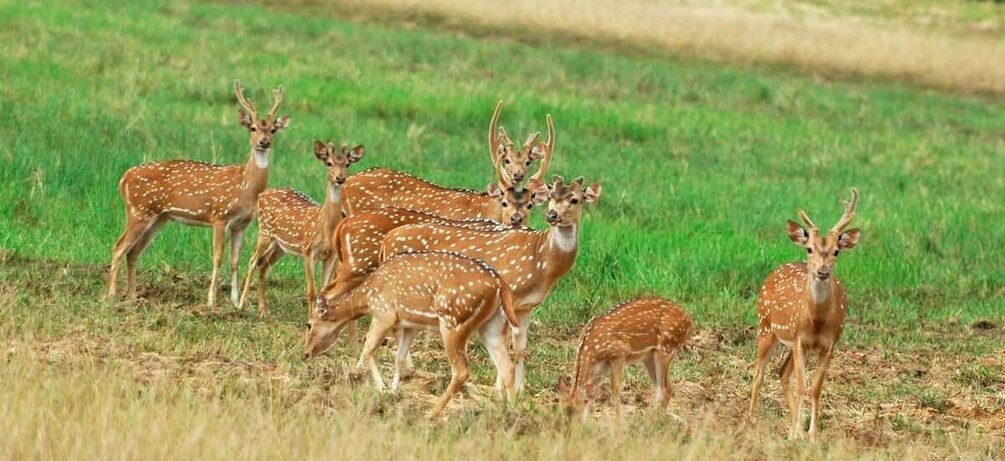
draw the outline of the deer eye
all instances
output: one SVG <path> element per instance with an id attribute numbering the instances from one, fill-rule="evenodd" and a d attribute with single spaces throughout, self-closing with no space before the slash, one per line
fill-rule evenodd
<path id="1" fill-rule="evenodd" d="M 503 201 L 505 202 L 503 202 L 500 204 L 504 207 L 508 207 L 509 206 L 507 202 Z"/>
<path id="2" fill-rule="evenodd" d="M 311 330 L 311 325 L 312 324 L 308 323 L 306 324 L 306 328 L 308 331 Z"/>
<path id="3" fill-rule="evenodd" d="M 807 248 L 807 252 L 808 254 L 812 254 L 813 252 L 812 248 Z"/>
<path id="4" fill-rule="evenodd" d="M 533 207 L 533 205 L 531 204 L 529 204 L 525 207 L 528 209 L 532 209 Z"/>
<path id="5" fill-rule="evenodd" d="M 579 203 L 579 199 L 578 198 L 574 198 L 570 200 L 570 203 L 574 205 Z"/>
<path id="6" fill-rule="evenodd" d="M 504 159 L 504 164 L 508 164 L 506 165 L 510 164 L 510 160 L 508 159 Z"/>
<path id="7" fill-rule="evenodd" d="M 530 160 L 527 160 L 525 163 L 526 166 L 530 166 L 531 162 Z"/>
<path id="8" fill-rule="evenodd" d="M 257 127 L 253 126 L 249 127 L 249 128 L 251 132 L 255 132 L 257 131 Z"/>
<path id="9" fill-rule="evenodd" d="M 277 132 L 277 128 L 273 127 L 271 130 L 271 134 L 272 132 L 273 134 Z"/>
<path id="10" fill-rule="evenodd" d="M 835 250 L 833 254 L 834 254 L 835 257 L 839 255 L 840 250 Z"/>

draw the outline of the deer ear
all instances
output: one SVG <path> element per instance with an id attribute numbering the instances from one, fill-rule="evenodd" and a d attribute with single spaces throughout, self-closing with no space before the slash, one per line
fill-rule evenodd
<path id="1" fill-rule="evenodd" d="M 327 301 L 323 295 L 318 295 L 315 302 L 314 317 L 315 319 L 319 319 L 328 314 L 328 310 Z"/>
<path id="2" fill-rule="evenodd" d="M 501 199 L 504 195 L 504 191 L 495 183 L 491 183 L 487 185 L 487 190 L 489 197 L 497 200 Z"/>
<path id="3" fill-rule="evenodd" d="M 596 183 L 587 187 L 584 192 L 584 198 L 586 202 L 595 202 L 601 196 L 602 188 L 600 183 Z"/>
<path id="4" fill-rule="evenodd" d="M 240 125 L 244 126 L 250 129 L 253 125 L 254 121 L 252 116 L 243 109 L 239 109 L 239 121 Z"/>
<path id="5" fill-rule="evenodd" d="M 541 160 L 544 156 L 544 151 L 543 153 L 544 147 L 540 144 L 533 147 L 529 154 L 529 159 L 532 161 Z"/>
<path id="6" fill-rule="evenodd" d="M 348 151 L 347 158 L 349 163 L 354 163 L 360 161 L 364 154 L 364 145 L 357 145 Z"/>
<path id="7" fill-rule="evenodd" d="M 289 115 L 283 115 L 274 121 L 274 126 L 278 132 L 285 129 L 289 126 L 291 119 Z"/>
<path id="8" fill-rule="evenodd" d="M 807 230 L 792 220 L 787 220 L 787 231 L 790 239 L 795 243 L 800 245 L 804 245 L 808 242 L 809 238 L 809 234 Z"/>
<path id="9" fill-rule="evenodd" d="M 838 238 L 838 247 L 842 250 L 847 250 L 852 248 L 856 245 L 860 235 L 860 229 L 856 228 L 854 229 L 848 230 L 841 233 Z"/>
<path id="10" fill-rule="evenodd" d="M 314 146 L 314 152 L 317 158 L 321 160 L 327 159 L 331 152 L 327 145 L 323 142 L 317 139 Z"/>

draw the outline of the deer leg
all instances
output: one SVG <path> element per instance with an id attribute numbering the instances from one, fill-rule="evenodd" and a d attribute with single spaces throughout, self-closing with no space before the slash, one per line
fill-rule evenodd
<path id="1" fill-rule="evenodd" d="M 220 223 L 213 226 L 213 266 L 208 296 L 208 301 L 207 305 L 211 307 L 215 305 L 216 296 L 216 292 L 218 288 L 218 281 L 220 268 L 222 264 L 225 240 L 226 232 L 226 228 L 224 224 Z"/>
<path id="2" fill-rule="evenodd" d="M 623 376 L 625 365 L 625 360 L 622 356 L 613 360 L 612 362 L 610 382 L 611 388 L 611 401 L 615 408 L 616 414 L 620 420 L 622 417 L 622 407 L 621 396 Z"/>
<path id="3" fill-rule="evenodd" d="M 792 350 L 795 381 L 795 393 L 793 397 L 793 409 L 791 417 L 790 439 L 797 438 L 801 436 L 803 432 L 801 421 L 801 415 L 804 398 L 805 374 L 805 362 L 804 349 L 798 336 Z"/>
<path id="4" fill-rule="evenodd" d="M 127 214 L 127 221 L 122 234 L 117 241 L 112 252 L 112 260 L 110 268 L 109 288 L 105 299 L 112 300 L 116 297 L 118 273 L 120 268 L 122 258 L 132 249 L 137 241 L 145 232 L 147 228 L 151 225 L 151 221 L 135 218 L 131 215 Z"/>
<path id="5" fill-rule="evenodd" d="M 239 289 L 238 278 L 239 260 L 243 245 L 243 237 L 246 227 L 238 229 L 231 229 L 230 262 L 231 278 L 230 291 L 231 289 L 230 300 L 232 305 L 236 307 L 239 303 Z"/>
<path id="6" fill-rule="evenodd" d="M 497 370 L 497 376 L 495 388 L 496 393 L 504 397 L 511 402 L 515 400 L 514 369 L 508 351 L 505 328 L 505 318 L 501 315 L 495 315 L 481 327 L 480 334 L 485 344 L 487 350 Z"/>
<path id="7" fill-rule="evenodd" d="M 469 377 L 469 369 L 467 363 L 466 347 L 468 336 L 462 332 L 451 331 L 441 327 L 441 333 L 443 337 L 446 351 L 452 370 L 452 378 L 445 391 L 436 405 L 431 416 L 434 418 L 438 416 Z"/>
<path id="8" fill-rule="evenodd" d="M 358 369 L 362 368 L 364 363 L 368 363 L 376 388 L 381 391 L 385 390 L 385 386 L 379 368 L 373 355 L 374 351 L 380 346 L 387 334 L 393 327 L 393 323 L 383 321 L 374 316 L 370 328 L 367 334 L 362 353 L 356 367 Z"/>
<path id="9" fill-rule="evenodd" d="M 266 304 L 266 291 L 267 287 L 266 280 L 267 274 L 273 264 L 281 258 L 285 254 L 281 247 L 276 242 L 272 242 L 259 257 L 258 268 L 259 275 L 258 290 L 258 303 L 260 318 L 265 318 L 268 316 Z"/>
<path id="10" fill-rule="evenodd" d="M 757 344 L 757 354 L 752 382 L 751 400 L 748 411 L 747 418 L 752 420 L 757 406 L 757 402 L 759 395 L 760 387 L 762 383 L 764 370 L 771 357 L 771 353 L 777 340 L 775 336 L 771 334 L 767 334 L 758 337 Z"/>
<path id="11" fill-rule="evenodd" d="M 304 255 L 304 264 L 307 288 L 307 300 L 308 318 L 311 314 L 312 307 L 316 295 L 315 290 L 315 260 L 312 254 L 305 252 Z"/>
<path id="12" fill-rule="evenodd" d="M 791 349 L 787 354 L 780 369 L 779 374 L 783 396 L 786 404 L 789 408 L 790 412 L 794 411 L 793 404 L 793 397 L 791 387 L 791 381 L 793 368 L 793 354 Z"/>
<path id="13" fill-rule="evenodd" d="M 398 340 L 395 358 L 395 365 L 391 388 L 391 393 L 398 393 L 401 375 L 401 370 L 413 339 L 416 332 L 412 329 L 403 328 L 399 328 Z"/>
<path id="14" fill-rule="evenodd" d="M 523 313 L 518 313 L 518 318 L 520 326 L 518 334 L 514 335 L 514 355 L 516 359 L 515 378 L 516 392 L 522 392 L 524 386 L 525 366 L 525 358 L 528 341 L 530 311 Z"/>
<path id="15" fill-rule="evenodd" d="M 252 277 L 254 273 L 261 263 L 261 261 L 270 243 L 271 243 L 269 239 L 260 234 L 256 244 L 256 246 L 249 260 L 245 282 L 242 291 L 237 307 L 242 310 L 246 302 Z"/>
<path id="16" fill-rule="evenodd" d="M 651 362 L 654 369 L 654 378 L 653 383 L 656 390 L 655 400 L 657 405 L 661 407 L 667 407 L 671 393 L 669 388 L 668 375 L 670 358 L 667 354 L 663 354 L 658 352 L 653 352 Z"/>
<path id="17" fill-rule="evenodd" d="M 140 235 L 126 254 L 127 268 L 127 297 L 131 298 L 135 298 L 135 294 L 136 282 L 135 284 L 137 263 L 139 257 L 149 245 L 160 228 L 166 220 L 157 218 L 145 228 L 144 232 Z"/>
<path id="18" fill-rule="evenodd" d="M 833 344 L 826 349 L 820 351 L 818 358 L 818 367 L 811 391 L 811 415 L 809 433 L 811 441 L 818 442 L 818 424 L 819 402 L 822 390 L 824 380 L 833 352 Z"/>

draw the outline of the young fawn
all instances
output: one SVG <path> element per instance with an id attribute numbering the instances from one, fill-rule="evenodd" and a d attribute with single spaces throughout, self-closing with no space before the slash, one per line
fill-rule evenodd
<path id="1" fill-rule="evenodd" d="M 400 372 L 414 334 L 419 329 L 439 330 L 452 370 L 452 379 L 431 414 L 436 417 L 468 378 L 467 347 L 469 337 L 476 331 L 481 335 L 509 399 L 514 399 L 513 368 L 507 349 L 505 331 L 507 322 L 515 330 L 519 329 L 512 294 L 509 288 L 492 268 L 480 261 L 450 253 L 429 252 L 404 255 L 387 260 L 360 285 L 354 289 L 329 298 L 324 295 L 318 297 L 316 311 L 309 320 L 306 342 L 305 360 L 323 353 L 336 339 L 347 324 L 364 315 L 371 314 L 372 321 L 357 368 L 368 362 L 377 389 L 384 390 L 384 382 L 373 354 L 391 329 L 396 328 L 400 330 L 391 389 L 397 393 L 400 380 Z"/>
<path id="2" fill-rule="evenodd" d="M 754 373 L 748 418 L 753 418 L 764 370 L 778 341 L 790 350 L 780 370 L 782 390 L 791 412 L 790 439 L 803 434 L 801 419 L 804 397 L 804 379 L 806 354 L 817 352 L 818 368 L 811 390 L 811 413 L 809 433 L 812 440 L 817 441 L 819 404 L 823 383 L 835 346 L 841 335 L 847 311 L 847 300 L 844 287 L 832 272 L 840 252 L 855 247 L 860 235 L 860 229 L 843 230 L 852 222 L 858 199 L 858 191 L 852 188 L 850 202 L 844 202 L 844 213 L 837 224 L 826 234 L 822 234 L 803 210 L 798 213 L 809 229 L 804 228 L 789 219 L 787 226 L 789 238 L 807 251 L 807 261 L 803 263 L 788 263 L 781 266 L 769 275 L 760 291 L 757 302 L 758 316 L 757 358 Z M 796 386 L 793 393 L 789 386 L 794 373 Z"/>
<path id="3" fill-rule="evenodd" d="M 392 207 L 419 211 L 450 219 L 460 220 L 473 219 L 496 219 L 506 213 L 500 201 L 490 194 L 470 190 L 446 188 L 408 174 L 383 168 L 376 168 L 355 175 L 345 183 L 343 209 L 347 217 L 361 211 Z M 554 127 L 551 115 L 547 116 L 549 135 L 547 142 L 535 144 L 539 135 L 531 135 L 523 149 L 518 151 L 512 150 L 512 143 L 502 129 L 498 137 L 492 137 L 501 104 L 496 110 L 489 128 L 490 152 L 497 175 L 498 186 L 502 191 L 522 190 L 520 183 L 533 160 L 542 159 L 538 169 L 530 179 L 541 180 L 549 167 L 555 142 Z"/>
<path id="4" fill-rule="evenodd" d="M 523 386 L 525 353 L 527 345 L 528 321 L 532 310 L 544 301 L 557 282 L 571 269 L 578 251 L 579 225 L 584 204 L 597 201 L 601 194 L 601 184 L 585 186 L 581 177 L 568 184 L 556 175 L 548 193 L 535 200 L 549 200 L 549 209 L 546 216 L 550 228 L 543 231 L 524 229 L 486 230 L 470 229 L 452 225 L 418 224 L 400 227 L 388 233 L 383 242 L 381 253 L 385 259 L 396 254 L 428 250 L 457 252 L 486 262 L 496 269 L 513 291 L 518 315 L 523 328 L 515 333 L 514 354 L 516 358 L 516 384 L 518 392 Z"/>
<path id="5" fill-rule="evenodd" d="M 621 303 L 607 313 L 593 319 L 585 326 L 581 335 L 571 386 L 564 398 L 569 413 L 586 417 L 589 404 L 593 401 L 598 384 L 607 372 L 611 373 L 611 399 L 619 416 L 621 415 L 621 402 L 620 398 L 622 378 L 625 366 L 633 362 L 642 361 L 655 388 L 655 400 L 658 405 L 665 406 L 671 393 L 668 378 L 669 365 L 676 352 L 690 339 L 693 328 L 692 320 L 681 307 L 668 300 L 652 297 L 646 297 Z"/>
<path id="6" fill-rule="evenodd" d="M 275 134 L 289 127 L 290 119 L 289 115 L 275 116 L 284 95 L 282 85 L 274 89 L 274 102 L 265 119 L 260 118 L 256 108 L 244 95 L 244 91 L 239 82 L 235 80 L 234 89 L 242 108 L 239 112 L 239 122 L 249 130 L 251 151 L 246 164 L 225 166 L 185 160 L 161 161 L 133 167 L 124 173 L 119 183 L 119 191 L 124 200 L 127 218 L 124 232 L 114 246 L 107 299 L 116 298 L 117 278 L 122 257 L 126 256 L 127 270 L 127 297 L 135 297 L 135 272 L 138 259 L 165 222 L 172 220 L 191 225 L 213 227 L 213 269 L 208 295 L 208 305 L 215 305 L 218 278 L 223 255 L 226 232 L 230 231 L 231 302 L 236 305 L 238 301 L 237 270 L 244 231 L 254 215 L 257 197 L 267 187 L 269 155 Z"/>
<path id="7" fill-rule="evenodd" d="M 327 282 L 331 275 L 337 257 L 332 238 L 341 219 L 341 188 L 346 179 L 350 165 L 359 161 L 365 155 L 362 144 L 350 149 L 344 145 L 338 153 L 334 144 L 315 141 L 314 154 L 326 166 L 328 185 L 325 204 L 319 205 L 301 192 L 290 189 L 270 189 L 260 194 L 258 201 L 259 236 L 256 247 L 251 257 L 241 298 L 238 307 L 242 309 L 247 298 L 253 272 L 257 269 L 259 273 L 258 292 L 259 315 L 263 318 L 267 316 L 265 279 L 268 271 L 286 252 L 303 257 L 307 283 L 308 315 L 315 298 L 315 265 L 318 260 L 322 261 L 322 283 Z"/>

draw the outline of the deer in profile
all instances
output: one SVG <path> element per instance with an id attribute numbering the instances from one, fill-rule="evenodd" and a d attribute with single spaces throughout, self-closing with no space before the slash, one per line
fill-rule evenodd
<path id="1" fill-rule="evenodd" d="M 470 336 L 476 332 L 482 337 L 508 399 L 514 399 L 513 368 L 507 349 L 505 333 L 507 325 L 519 331 L 519 322 L 514 311 L 513 294 L 497 272 L 482 261 L 450 253 L 426 252 L 399 256 L 386 261 L 361 284 L 352 290 L 331 297 L 319 296 L 315 313 L 309 319 L 304 360 L 320 355 L 331 346 L 345 327 L 363 315 L 371 314 L 372 320 L 357 370 L 368 364 L 376 387 L 383 391 L 385 385 L 373 354 L 391 329 L 398 328 L 399 332 L 391 390 L 397 393 L 400 381 L 400 372 L 414 334 L 421 329 L 440 331 L 452 372 L 451 381 L 433 410 L 432 416 L 436 418 L 469 377 L 467 346 Z"/>
<path id="2" fill-rule="evenodd" d="M 344 190 L 343 210 L 346 216 L 351 216 L 359 211 L 392 207 L 424 212 L 445 218 L 458 220 L 475 219 L 496 219 L 504 214 L 500 201 L 488 193 L 459 189 L 446 188 L 408 174 L 383 168 L 376 168 L 355 175 L 347 180 Z M 525 178 L 527 170 L 533 161 L 541 159 L 539 168 L 530 179 L 542 180 L 549 166 L 555 142 L 553 122 L 551 116 L 547 116 L 549 136 L 545 143 L 536 143 L 540 133 L 531 134 L 521 150 L 513 150 L 513 144 L 502 129 L 498 129 L 498 135 L 494 135 L 502 103 L 497 106 L 489 128 L 489 147 L 493 165 L 497 171 L 498 187 L 504 191 L 511 189 L 521 190 L 520 184 Z"/>
<path id="3" fill-rule="evenodd" d="M 635 362 L 642 361 L 655 388 L 655 402 L 662 407 L 667 404 L 671 392 L 668 379 L 669 365 L 675 355 L 691 337 L 693 323 L 689 315 L 679 306 L 671 301 L 654 297 L 645 297 L 621 303 L 606 313 L 591 320 L 584 328 L 580 337 L 579 346 L 570 388 L 566 392 L 564 383 L 559 384 L 569 415 L 588 415 L 588 407 L 593 400 L 598 386 L 605 374 L 610 373 L 611 399 L 620 418 L 622 412 L 620 396 L 625 365 Z"/>
<path id="4" fill-rule="evenodd" d="M 523 328 L 515 332 L 514 355 L 516 359 L 516 387 L 519 392 L 523 386 L 525 353 L 527 346 L 528 320 L 533 309 L 544 301 L 557 283 L 571 268 L 577 255 L 579 243 L 579 228 L 583 206 L 598 200 L 601 194 L 600 183 L 585 186 L 582 176 L 567 184 L 561 176 L 555 176 L 547 194 L 539 199 L 548 201 L 549 207 L 546 217 L 550 227 L 543 231 L 515 228 L 500 230 L 478 230 L 453 225 L 415 224 L 396 228 L 385 237 L 381 252 L 385 259 L 397 254 L 421 251 L 451 251 L 484 261 L 497 270 L 502 278 L 513 289 L 517 315 Z"/>
<path id="5" fill-rule="evenodd" d="M 261 118 L 254 104 L 245 97 L 243 87 L 235 79 L 234 90 L 241 107 L 238 118 L 241 125 L 248 129 L 250 136 L 250 154 L 247 162 L 242 165 L 219 165 L 187 160 L 158 161 L 131 168 L 124 173 L 119 183 L 119 191 L 125 203 L 126 219 L 125 229 L 114 247 L 107 298 L 114 299 L 116 294 L 117 277 L 121 260 L 125 255 L 127 267 L 127 297 L 135 297 L 135 276 L 137 260 L 164 223 L 172 220 L 191 225 L 213 227 L 213 267 L 208 296 L 208 305 L 214 306 L 220 267 L 222 262 L 226 232 L 230 231 L 231 302 L 236 305 L 238 301 L 237 267 L 241 250 L 243 233 L 253 217 L 258 196 L 267 186 L 269 159 L 275 135 L 289 126 L 289 115 L 276 116 L 284 94 L 282 85 L 273 90 L 273 104 L 266 117 Z"/>
<path id="6" fill-rule="evenodd" d="M 806 360 L 807 355 L 816 352 L 818 359 L 817 371 L 811 387 L 811 412 L 809 434 L 814 442 L 818 437 L 819 402 L 825 376 L 836 345 L 842 332 L 847 311 L 847 300 L 844 287 L 833 272 L 839 253 L 851 249 L 858 243 L 860 229 L 845 230 L 854 218 L 858 200 L 858 190 L 852 188 L 850 201 L 844 202 L 844 212 L 838 223 L 824 235 L 802 209 L 799 214 L 807 228 L 789 220 L 787 224 L 788 237 L 797 245 L 804 248 L 807 254 L 806 262 L 783 264 L 768 276 L 758 296 L 757 355 L 753 378 L 748 419 L 753 419 L 764 370 L 779 342 L 789 350 L 780 372 L 782 390 L 791 413 L 790 439 L 804 434 L 802 423 Z M 796 384 L 794 393 L 789 384 L 794 374 Z"/>
<path id="7" fill-rule="evenodd" d="M 238 307 L 242 309 L 247 298 L 253 272 L 258 270 L 258 304 L 260 317 L 266 317 L 266 276 L 269 269 L 287 252 L 304 258 L 307 287 L 308 310 L 313 305 L 315 298 L 315 269 L 317 261 L 322 261 L 322 281 L 326 282 L 330 278 L 337 256 L 332 239 L 341 218 L 342 185 L 346 180 L 350 165 L 359 161 L 364 156 L 364 148 L 361 144 L 351 149 L 344 145 L 337 151 L 334 144 L 315 141 L 314 154 L 326 167 L 328 184 L 325 202 L 321 206 L 299 191 L 287 188 L 266 190 L 259 195 L 257 211 L 259 226 L 258 242 L 251 258 L 241 298 Z"/>

